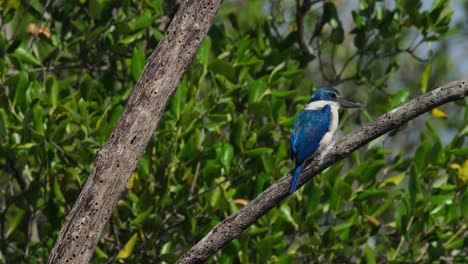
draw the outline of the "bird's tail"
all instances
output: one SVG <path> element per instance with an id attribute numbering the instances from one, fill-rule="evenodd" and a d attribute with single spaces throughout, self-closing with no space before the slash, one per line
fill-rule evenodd
<path id="1" fill-rule="evenodd" d="M 293 170 L 292 174 L 292 178 L 289 190 L 289 194 L 290 194 L 294 193 L 297 188 L 298 181 L 302 171 L 304 167 L 304 163 L 302 163 L 302 164 L 298 166 Z"/>

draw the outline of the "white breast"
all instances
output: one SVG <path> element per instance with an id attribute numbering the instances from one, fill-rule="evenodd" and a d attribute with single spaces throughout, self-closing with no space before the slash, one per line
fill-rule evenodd
<path id="1" fill-rule="evenodd" d="M 327 105 L 330 105 L 331 109 L 331 120 L 329 128 L 329 132 L 326 133 L 322 139 L 319 144 L 319 149 L 317 150 L 321 151 L 332 142 L 333 137 L 336 131 L 338 126 L 339 116 L 338 117 L 339 104 L 335 102 L 325 101 L 315 101 L 306 105 L 305 109 L 310 110 L 320 110 Z"/>

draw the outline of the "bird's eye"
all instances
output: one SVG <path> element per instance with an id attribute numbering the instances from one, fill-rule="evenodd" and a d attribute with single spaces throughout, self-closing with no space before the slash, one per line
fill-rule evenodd
<path id="1" fill-rule="evenodd" d="M 332 99 L 337 99 L 337 95 L 335 93 L 331 93 L 329 94 Z"/>

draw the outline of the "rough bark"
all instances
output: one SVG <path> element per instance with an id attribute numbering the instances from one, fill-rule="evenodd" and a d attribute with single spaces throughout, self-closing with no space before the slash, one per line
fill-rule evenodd
<path id="1" fill-rule="evenodd" d="M 160 120 L 169 100 L 174 93 L 184 72 L 190 64 L 201 43 L 205 37 L 222 0 L 186 0 L 181 5 L 168 28 L 163 39 L 149 58 L 143 73 L 135 87 L 122 115 L 105 146 L 97 155 L 94 166 L 88 179 L 65 222 L 49 257 L 48 263 L 88 263 L 92 256 L 102 231 L 122 193 L 126 190 L 128 181 Z"/>
<path id="2" fill-rule="evenodd" d="M 301 175 L 298 186 L 302 186 L 306 182 L 332 164 L 344 158 L 354 151 L 380 136 L 405 124 L 416 117 L 438 106 L 448 102 L 457 100 L 468 96 L 468 81 L 467 80 L 456 81 L 422 95 L 412 100 L 408 103 L 378 118 L 373 122 L 363 127 L 342 139 L 331 147 L 330 151 L 323 157 L 320 163 L 316 160 L 311 160 L 306 168 Z M 180 257 L 177 263 L 199 263 L 203 262 L 230 241 L 234 239 L 257 220 L 282 201 L 287 197 L 291 176 L 290 174 L 281 178 L 258 196 L 250 203 L 218 224 L 201 240 L 186 253 Z"/>

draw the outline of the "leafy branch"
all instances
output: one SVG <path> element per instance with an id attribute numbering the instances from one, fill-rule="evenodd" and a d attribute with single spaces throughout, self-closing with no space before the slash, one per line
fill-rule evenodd
<path id="1" fill-rule="evenodd" d="M 221 2 L 220 0 L 186 1 L 181 5 L 168 28 L 164 38 L 149 58 L 141 76 L 122 114 L 107 143 L 98 154 L 90 175 L 61 230 L 49 257 L 48 263 L 87 263 L 91 258 L 105 225 L 110 218 L 120 196 L 128 188 L 127 184 L 135 168 L 162 116 L 169 100 L 175 92 L 182 76 L 194 57 L 201 43 L 206 36 Z"/>
<path id="2" fill-rule="evenodd" d="M 440 105 L 453 101 L 461 99 L 468 96 L 468 81 L 463 80 L 453 82 L 422 95 L 412 100 L 404 105 L 381 116 L 371 123 L 345 137 L 331 147 L 329 152 L 323 156 L 321 160 L 316 159 L 310 160 L 307 167 L 303 172 L 299 181 L 299 186 L 303 185 L 313 177 L 334 163 L 348 156 L 354 151 L 380 136 L 386 133 L 402 126 L 411 120 Z M 180 257 L 177 263 L 201 263 L 223 247 L 229 242 L 237 237 L 246 229 L 287 197 L 291 176 L 288 174 L 280 179 L 264 191 L 247 205 L 218 224 L 202 239 L 196 244 L 186 253 Z"/>
<path id="3" fill-rule="evenodd" d="M 398 30 L 422 26 L 411 19 L 412 13 L 400 5 L 396 8 L 378 12 L 374 6 L 370 5 L 363 9 L 352 10 L 354 28 L 349 32 L 345 32 L 335 5 L 331 2 L 323 1 L 296 0 L 295 18 L 297 29 L 296 39 L 301 55 L 299 59 L 299 68 L 305 68 L 310 61 L 317 59 L 320 72 L 325 81 L 332 85 L 335 85 L 349 81 L 367 82 L 373 86 L 380 87 L 399 66 L 396 57 L 401 54 L 407 54 L 420 63 L 426 63 L 431 59 L 419 56 L 416 51 L 424 43 L 441 38 L 446 31 L 441 30 L 434 34 L 429 34 L 421 29 L 406 48 L 402 46 L 406 39 L 399 35 L 393 38 Z M 309 41 L 305 37 L 308 28 L 304 21 L 306 17 L 311 11 L 312 5 L 322 2 L 321 11 L 319 15 Z M 335 61 L 337 50 L 344 43 L 348 50 L 355 50 L 343 61 Z M 394 14 L 402 15 L 402 20 L 412 21 L 414 23 L 404 23 L 394 18 Z M 383 59 L 389 59 L 386 64 L 376 66 L 374 62 Z M 330 33 L 322 37 L 321 33 L 325 25 L 329 26 L 326 31 Z M 433 13 L 443 16 L 435 11 L 443 7 L 434 7 Z M 351 64 L 355 67 L 351 72 L 348 68 Z M 344 40 L 353 38 L 354 43 Z M 341 70 L 336 68 L 342 62 Z M 327 59 L 324 58 L 323 54 L 327 55 Z M 447 22 L 439 22 L 443 24 Z"/>

